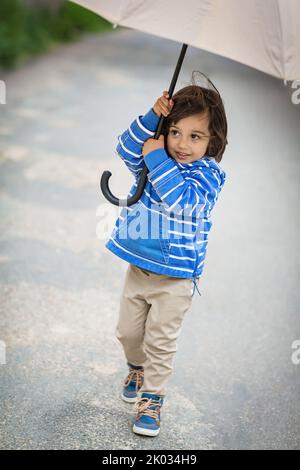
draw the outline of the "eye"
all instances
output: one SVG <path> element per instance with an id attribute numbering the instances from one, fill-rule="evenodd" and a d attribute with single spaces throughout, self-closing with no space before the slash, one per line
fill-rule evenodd
<path id="1" fill-rule="evenodd" d="M 191 134 L 192 137 L 196 137 L 198 139 L 192 139 L 194 140 L 201 139 L 201 137 L 196 134 Z M 170 131 L 171 136 L 172 135 L 176 135 L 174 134 L 178 133 L 178 131 L 173 129 L 173 130 Z"/>

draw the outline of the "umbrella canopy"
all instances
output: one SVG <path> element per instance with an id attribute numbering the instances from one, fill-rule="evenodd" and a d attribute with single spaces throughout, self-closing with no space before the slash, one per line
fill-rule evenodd
<path id="1" fill-rule="evenodd" d="M 114 24 L 120 25 L 190 45 L 221 55 L 252 67 L 284 80 L 295 80 L 300 79 L 300 0 L 294 0 L 168 0 L 153 0 L 149 1 L 141 0 L 75 0 L 75 2 L 97 13 Z"/>

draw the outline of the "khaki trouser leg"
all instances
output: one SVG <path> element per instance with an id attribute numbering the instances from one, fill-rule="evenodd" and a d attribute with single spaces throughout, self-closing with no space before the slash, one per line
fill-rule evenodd
<path id="1" fill-rule="evenodd" d="M 143 349 L 143 344 L 147 314 L 150 308 L 142 294 L 143 288 L 143 284 L 140 280 L 137 272 L 132 269 L 130 263 L 125 276 L 125 281 L 121 298 L 118 324 L 116 328 L 116 336 L 121 343 L 123 347 L 126 358 L 128 362 L 134 365 L 142 365 L 147 358 Z"/>
<path id="2" fill-rule="evenodd" d="M 192 303 L 193 279 L 184 279 L 151 273 L 147 273 L 134 265 L 129 265 L 126 275 L 124 287 L 121 300 L 119 320 L 117 328 L 117 337 L 122 343 L 127 361 L 135 365 L 144 365 L 144 383 L 140 391 L 163 396 L 166 394 L 166 386 L 173 369 L 172 363 L 177 347 L 176 341 L 180 333 L 184 316 Z"/>

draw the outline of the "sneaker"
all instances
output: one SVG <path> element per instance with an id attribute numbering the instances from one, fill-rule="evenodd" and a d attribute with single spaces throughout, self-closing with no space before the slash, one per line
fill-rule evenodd
<path id="1" fill-rule="evenodd" d="M 121 396 L 123 400 L 129 403 L 136 403 L 138 395 L 137 394 L 143 383 L 144 379 L 144 371 L 143 367 L 139 368 L 134 368 L 129 365 L 129 373 L 124 382 L 123 389 Z"/>
<path id="2" fill-rule="evenodd" d="M 143 435 L 150 436 L 155 436 L 159 434 L 160 428 L 160 410 L 164 400 L 164 398 L 160 396 L 155 395 L 148 393 L 142 393 L 141 398 L 136 402 L 135 408 L 137 413 L 135 418 L 135 422 L 133 426 L 133 432 Z"/>

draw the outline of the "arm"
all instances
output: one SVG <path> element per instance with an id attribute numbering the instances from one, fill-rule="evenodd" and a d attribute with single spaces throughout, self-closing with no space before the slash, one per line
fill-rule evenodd
<path id="1" fill-rule="evenodd" d="M 122 135 L 117 138 L 119 142 L 116 151 L 123 160 L 133 175 L 137 178 L 145 166 L 142 151 L 143 144 L 150 138 L 153 137 L 158 125 L 161 115 L 167 116 L 174 105 L 173 100 L 169 99 L 169 95 L 167 90 L 164 90 L 162 96 L 157 99 L 153 107 L 143 116 L 139 116 Z"/>
<path id="2" fill-rule="evenodd" d="M 145 141 L 151 137 L 153 137 L 158 125 L 159 118 L 155 113 L 152 107 L 144 116 L 140 116 L 132 122 L 129 128 L 123 134 L 118 136 L 118 144 L 115 150 L 125 163 L 136 179 L 139 176 L 145 165 L 142 153 L 142 148 Z"/>
<path id="3" fill-rule="evenodd" d="M 211 168 L 204 164 L 196 170 L 191 173 L 189 177 L 183 177 L 175 161 L 169 157 L 167 153 L 164 149 L 160 148 L 153 151 L 144 156 L 144 160 L 149 170 L 148 177 L 156 192 L 164 203 L 166 210 L 175 213 L 180 214 L 184 209 L 188 209 L 186 213 L 190 215 L 197 208 L 197 215 L 201 210 L 210 212 L 218 198 L 218 195 L 224 183 L 221 178 L 214 174 Z"/>

